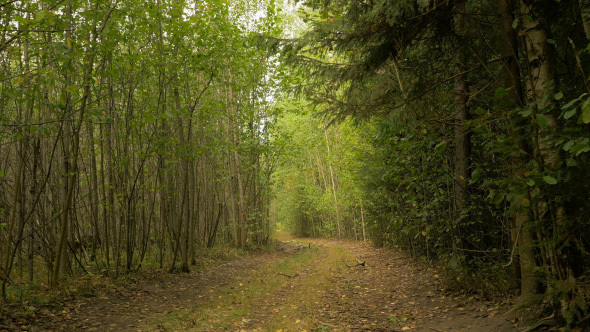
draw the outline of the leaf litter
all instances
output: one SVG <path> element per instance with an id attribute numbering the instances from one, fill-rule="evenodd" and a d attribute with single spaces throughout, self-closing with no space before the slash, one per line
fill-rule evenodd
<path id="1" fill-rule="evenodd" d="M 374 248 L 358 242 L 317 239 L 304 239 L 297 241 L 280 242 L 274 252 L 259 252 L 236 258 L 205 270 L 184 274 L 163 274 L 121 287 L 106 295 L 88 298 L 81 297 L 68 299 L 59 305 L 35 310 L 33 318 L 0 322 L 0 331 L 71 331 L 75 330 L 96 331 L 175 331 L 163 323 L 154 323 L 170 315 L 181 322 L 179 331 L 432 331 L 466 331 L 499 332 L 522 331 L 518 320 L 508 312 L 511 304 L 486 301 L 471 295 L 452 292 L 446 289 L 438 271 L 415 262 L 400 251 Z M 298 271 L 285 273 L 288 277 L 264 269 L 273 264 L 287 264 L 302 251 L 315 250 L 310 260 L 293 267 Z M 256 283 L 266 283 L 276 283 L 250 302 L 243 294 Z M 203 322 L 198 322 L 194 313 L 212 307 L 214 313 Z"/>

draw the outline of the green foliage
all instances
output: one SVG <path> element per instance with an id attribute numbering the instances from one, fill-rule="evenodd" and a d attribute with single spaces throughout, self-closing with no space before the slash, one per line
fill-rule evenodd
<path id="1" fill-rule="evenodd" d="M 351 174 L 364 206 L 371 239 L 378 245 L 400 246 L 414 254 L 444 261 L 457 284 L 481 285 L 495 283 L 498 291 L 515 290 L 521 269 L 516 256 L 529 250 L 535 258 L 531 268 L 546 302 L 562 311 L 558 314 L 567 325 L 587 319 L 586 294 L 589 265 L 588 220 L 588 169 L 590 101 L 585 73 L 590 62 L 590 47 L 575 49 L 588 43 L 582 29 L 572 30 L 571 26 L 582 26 L 580 8 L 573 1 L 549 7 L 543 3 L 531 2 L 515 11 L 507 24 L 497 14 L 497 2 L 485 1 L 448 2 L 406 1 L 324 1 L 308 0 L 300 12 L 310 29 L 299 38 L 284 40 L 267 39 L 272 51 L 279 51 L 285 63 L 293 65 L 303 80 L 294 82 L 294 91 L 303 93 L 331 123 L 338 123 L 349 116 L 359 123 L 371 118 L 361 137 L 371 145 L 346 174 Z M 501 42 L 511 33 L 500 28 L 511 25 L 517 39 L 527 35 L 533 25 L 548 34 L 543 38 L 543 55 L 526 53 L 526 39 L 512 46 Z M 469 176 L 466 182 L 467 202 L 465 207 L 458 203 L 457 189 L 465 179 L 456 179 L 460 165 L 466 165 Z M 313 210 L 323 206 L 318 193 L 304 186 L 299 197 L 306 197 L 305 208 Z M 469 91 L 466 106 L 459 106 L 457 84 L 464 84 Z M 511 46 L 521 47 L 515 60 L 498 59 Z M 554 56 L 556 61 L 547 64 L 547 82 L 535 66 Z M 505 81 L 498 78 L 520 76 L 523 91 Z M 522 244 L 516 235 L 524 229 L 532 234 L 531 243 Z M 458 153 L 458 137 L 468 142 L 468 155 Z M 466 121 L 456 119 L 461 107 L 469 108 Z M 518 61 L 519 73 L 508 72 L 509 61 Z M 517 224 L 517 217 L 526 220 L 524 226 Z M 516 269 L 504 268 L 507 261 Z"/>
<path id="2" fill-rule="evenodd" d="M 363 141 L 363 137 L 356 127 L 349 123 L 327 127 L 325 123 L 312 116 L 309 111 L 310 105 L 304 102 L 288 101 L 280 105 L 285 111 L 278 121 L 279 136 L 277 140 L 287 145 L 274 179 L 276 197 L 273 201 L 276 219 L 296 233 L 305 236 L 337 236 L 362 238 L 361 193 L 357 173 L 361 155 L 367 152 L 368 146 Z"/>
<path id="3" fill-rule="evenodd" d="M 2 256 L 0 270 L 3 287 L 13 282 L 11 271 L 16 253 L 32 252 L 31 261 L 40 258 L 50 271 L 56 264 L 57 251 L 90 235 L 98 242 L 84 252 L 79 249 L 57 270 L 118 275 L 124 266 L 129 271 L 148 265 L 177 264 L 180 256 L 186 261 L 198 247 L 231 241 L 236 232 L 229 211 L 241 193 L 249 201 L 239 214 L 245 225 L 246 242 L 259 244 L 269 240 L 268 212 L 269 178 L 278 155 L 270 140 L 276 118 L 269 105 L 280 86 L 273 63 L 254 44 L 254 34 L 280 35 L 283 29 L 277 23 L 277 4 L 273 1 L 226 1 L 190 2 L 166 0 L 90 1 L 75 0 L 54 2 L 35 0 L 3 3 L 0 7 L 0 26 L 3 32 L 0 50 L 3 65 L 0 71 L 0 141 L 3 158 L 0 173 L 0 252 Z M 35 280 L 45 275 L 35 266 L 31 274 Z M 64 246 L 59 247 L 61 230 L 66 229 Z M 243 176 L 242 188 L 238 188 L 236 172 Z M 64 204 L 71 187 L 71 203 Z"/>

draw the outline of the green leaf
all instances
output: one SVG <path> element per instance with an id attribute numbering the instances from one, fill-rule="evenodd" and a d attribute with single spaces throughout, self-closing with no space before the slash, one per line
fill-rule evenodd
<path id="1" fill-rule="evenodd" d="M 543 179 L 546 183 L 552 185 L 557 184 L 557 180 L 554 178 L 550 176 L 544 176 Z"/>
<path id="2" fill-rule="evenodd" d="M 521 203 L 522 206 L 525 207 L 529 207 L 530 205 L 530 200 L 525 198 L 524 198 Z"/>
<path id="3" fill-rule="evenodd" d="M 523 117 L 528 117 L 532 113 L 531 109 L 527 109 L 520 111 L 519 114 L 520 115 Z"/>
<path id="4" fill-rule="evenodd" d="M 577 99 L 574 99 L 569 102 L 565 105 L 560 108 L 562 109 L 567 109 L 573 105 L 580 100 L 578 99 L 580 98 L 575 98 Z"/>
<path id="5" fill-rule="evenodd" d="M 566 161 L 567 166 L 572 167 L 577 166 L 578 163 L 572 158 L 568 158 Z"/>
<path id="6" fill-rule="evenodd" d="M 555 100 L 561 100 L 563 97 L 563 93 L 561 92 L 559 92 L 554 95 Z"/>
<path id="7" fill-rule="evenodd" d="M 498 195 L 497 193 L 492 201 L 492 203 L 497 205 L 501 203 L 503 200 L 505 196 L 505 193 L 499 193 Z"/>
<path id="8" fill-rule="evenodd" d="M 547 39 L 546 42 L 554 45 L 556 44 L 556 41 L 553 39 Z"/>
<path id="9" fill-rule="evenodd" d="M 519 196 L 515 194 L 510 192 L 508 193 L 507 193 L 505 197 L 507 201 L 513 201 L 514 197 L 517 196 Z"/>
<path id="10" fill-rule="evenodd" d="M 589 98 L 583 103 L 582 108 L 582 112 L 581 119 L 584 124 L 586 124 L 590 123 L 590 98 Z"/>
<path id="11" fill-rule="evenodd" d="M 532 186 L 534 186 L 536 184 L 534 180 L 533 179 L 529 179 L 528 181 L 527 179 L 527 185 Z"/>
<path id="12" fill-rule="evenodd" d="M 471 177 L 473 182 L 476 182 L 480 177 L 483 170 L 479 167 L 478 167 L 472 172 L 472 176 Z"/>
<path id="13" fill-rule="evenodd" d="M 50 13 L 46 10 L 40 10 L 35 13 L 35 20 L 38 22 L 40 22 L 44 20 Z"/>
<path id="14" fill-rule="evenodd" d="M 568 142 L 564 144 L 563 149 L 563 150 L 568 151 L 569 151 L 571 147 L 575 144 L 575 140 L 572 140 L 568 141 Z"/>
<path id="15" fill-rule="evenodd" d="M 74 86 L 68 86 L 65 90 L 66 92 L 73 93 L 77 93 L 78 91 L 78 87 Z"/>
<path id="16" fill-rule="evenodd" d="M 518 196 L 521 196 L 525 194 L 527 192 L 519 185 L 510 185 L 509 188 L 510 192 Z"/>
<path id="17" fill-rule="evenodd" d="M 6 171 L 4 170 L 0 170 L 0 178 L 4 177 L 6 175 Z"/>
<path id="18" fill-rule="evenodd" d="M 501 98 L 507 95 L 507 90 L 502 87 L 499 87 L 495 89 L 495 95 L 497 98 Z"/>
<path id="19" fill-rule="evenodd" d="M 571 109 L 571 110 L 564 112 L 563 115 L 564 119 L 568 119 L 574 115 L 575 115 L 576 111 L 576 109 Z"/>
<path id="20" fill-rule="evenodd" d="M 519 23 L 519 19 L 517 18 L 515 18 L 512 24 L 512 28 L 515 29 L 517 28 Z"/>
<path id="21" fill-rule="evenodd" d="M 6 223 L 0 223 L 0 231 L 4 229 L 8 224 Z"/>
<path id="22" fill-rule="evenodd" d="M 536 120 L 538 125 L 542 128 L 546 128 L 548 124 L 548 120 L 546 116 L 542 114 L 538 113 L 540 114 L 536 114 Z"/>
<path id="23" fill-rule="evenodd" d="M 441 153 L 445 151 L 447 146 L 447 142 L 444 140 L 442 141 L 436 145 L 434 149 L 436 153 Z"/>
<path id="24" fill-rule="evenodd" d="M 493 199 L 495 196 L 497 191 L 495 190 L 497 189 L 492 189 L 489 194 L 487 198 L 491 200 L 489 201 L 493 200 Z"/>

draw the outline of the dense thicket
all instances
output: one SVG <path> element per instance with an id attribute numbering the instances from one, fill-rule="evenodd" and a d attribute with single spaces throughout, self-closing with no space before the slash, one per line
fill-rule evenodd
<path id="1" fill-rule="evenodd" d="M 248 243 L 265 243 L 269 235 L 268 212 L 269 178 L 274 159 L 268 138 L 273 122 L 267 103 L 274 89 L 267 59 L 252 44 L 252 33 L 275 33 L 273 2 L 203 1 L 166 0 L 134 1 L 40 1 L 10 1 L 0 4 L 0 199 L 0 279 L 3 299 L 14 299 L 24 291 L 41 283 L 59 285 L 67 274 L 83 272 L 115 276 L 124 271 L 134 271 L 147 264 L 187 271 L 199 258 L 199 251 L 220 242 L 229 242 L 243 248 Z"/>
<path id="2" fill-rule="evenodd" d="M 354 238 L 358 240 L 367 240 L 367 234 L 363 204 L 354 174 L 359 167 L 359 156 L 371 148 L 367 143 L 362 141 L 362 136 L 349 122 L 338 126 L 326 127 L 325 123 L 312 116 L 312 105 L 306 102 L 287 100 L 275 105 L 281 112 L 277 125 L 276 145 L 286 147 L 280 157 L 281 162 L 273 176 L 273 197 L 271 205 L 271 217 L 274 222 L 289 227 L 296 235 L 317 237 L 332 236 L 340 238 Z"/>
<path id="3" fill-rule="evenodd" d="M 356 188 L 363 188 L 358 197 L 363 202 L 371 238 L 378 244 L 401 246 L 415 254 L 444 260 L 458 280 L 487 278 L 495 283 L 479 283 L 481 291 L 493 285 L 510 289 L 512 280 L 518 280 L 522 298 L 527 304 L 544 302 L 542 314 L 556 313 L 567 325 L 587 321 L 590 313 L 589 194 L 590 108 L 589 88 L 586 75 L 590 70 L 588 4 L 584 1 L 517 0 L 475 1 L 309 0 L 299 10 L 311 28 L 299 38 L 269 41 L 271 49 L 280 51 L 286 64 L 291 64 L 304 80 L 297 90 L 332 120 L 351 116 L 356 119 L 372 118 L 371 134 L 362 136 L 371 144 L 355 174 Z M 302 205 L 314 203 L 307 185 L 293 186 Z M 314 181 L 311 171 L 315 163 L 310 157 L 307 168 L 309 176 L 299 180 L 299 184 Z M 310 215 L 299 221 L 311 223 L 308 229 L 315 229 L 320 220 Z M 356 205 L 351 203 L 337 208 L 343 211 Z M 314 178 L 322 179 L 319 167 Z"/>

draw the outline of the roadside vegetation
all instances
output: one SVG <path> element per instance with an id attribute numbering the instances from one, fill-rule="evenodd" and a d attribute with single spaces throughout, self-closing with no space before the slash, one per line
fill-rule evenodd
<path id="1" fill-rule="evenodd" d="M 590 177 L 590 83 L 590 3 L 572 0 L 399 0 L 215 1 L 145 0 L 19 0 L 0 3 L 0 295 L 3 307 L 33 311 L 53 298 L 72 294 L 92 296 L 97 288 L 110 288 L 137 275 L 188 273 L 215 264 L 216 259 L 274 247 L 274 230 L 282 227 L 300 236 L 343 239 L 402 249 L 414 258 L 438 265 L 455 289 L 485 297 L 517 297 L 519 307 L 568 328 L 590 324 Z M 311 250 L 284 266 L 271 266 L 264 274 L 305 269 L 308 261 L 325 259 Z M 244 304 L 227 318 L 233 322 L 256 295 L 238 298 Z M 271 293 L 279 284 L 259 285 Z M 210 324 L 197 315 L 194 324 Z M 328 270 L 314 270 L 320 280 Z M 299 305 L 285 316 L 295 318 Z"/>

